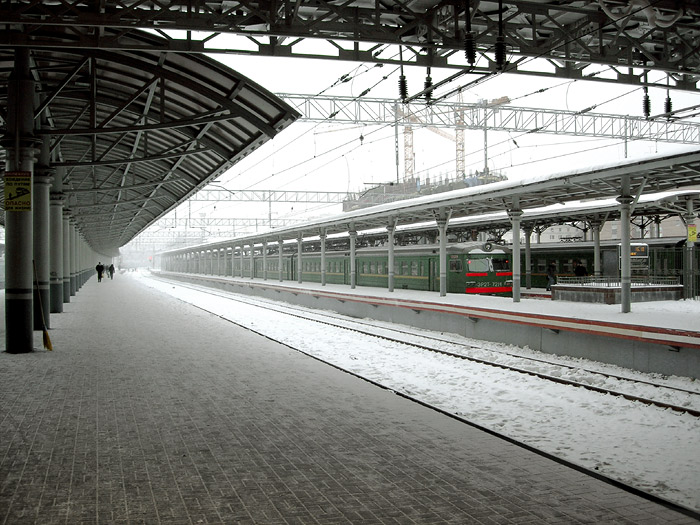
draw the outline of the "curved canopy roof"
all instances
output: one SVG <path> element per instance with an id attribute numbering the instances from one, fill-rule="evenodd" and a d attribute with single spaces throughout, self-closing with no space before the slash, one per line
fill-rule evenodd
<path id="1" fill-rule="evenodd" d="M 129 32 L 133 47 L 141 50 L 112 52 L 96 49 L 33 49 L 29 50 L 30 70 L 39 97 L 34 112 L 37 144 L 43 144 L 44 152 L 35 168 L 35 174 L 47 172 L 61 178 L 67 208 L 84 238 L 96 251 L 111 254 L 191 194 L 281 131 L 298 117 L 296 111 L 272 94 L 235 71 L 202 55 L 148 51 L 156 48 L 157 39 L 149 34 Z M 0 50 L 0 125 L 7 128 L 8 82 L 15 60 L 13 50 Z M 3 128 L 4 139 L 9 142 L 13 137 Z"/>

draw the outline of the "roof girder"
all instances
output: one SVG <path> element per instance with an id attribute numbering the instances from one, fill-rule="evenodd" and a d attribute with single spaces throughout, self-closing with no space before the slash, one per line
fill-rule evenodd
<path id="1" fill-rule="evenodd" d="M 469 21 L 474 39 L 474 50 L 483 62 L 471 68 L 473 73 L 488 74 L 502 70 L 551 76 L 665 86 L 666 78 L 661 81 L 646 79 L 646 71 L 667 72 L 670 88 L 698 90 L 700 51 L 697 43 L 700 32 L 700 10 L 694 0 L 660 0 L 647 7 L 622 0 L 562 0 L 558 2 L 503 0 L 502 23 L 500 27 L 497 0 L 446 3 L 435 0 L 418 0 L 413 2 L 356 0 L 341 3 L 328 0 L 290 0 L 275 2 L 256 0 L 184 2 L 177 0 L 126 2 L 104 1 L 101 11 L 85 0 L 64 0 L 59 3 L 3 2 L 0 6 L 0 24 L 6 24 L 0 46 L 48 46 L 132 50 L 145 48 L 129 37 L 135 29 L 152 29 L 164 36 L 150 49 L 175 52 L 219 52 L 291 57 L 310 57 L 399 64 L 397 57 L 382 57 L 382 46 L 405 46 L 405 64 L 436 67 L 463 68 L 468 64 L 463 60 L 467 17 L 464 6 L 469 5 Z M 504 36 L 511 64 L 505 67 L 496 63 L 492 52 L 500 33 Z M 328 53 L 303 52 L 303 40 L 311 38 L 328 42 Z M 526 61 L 538 57 L 551 63 L 551 71 L 528 71 Z M 226 34 L 246 37 L 239 42 L 216 46 L 216 36 Z M 613 78 L 599 78 L 589 65 L 604 66 L 614 71 Z M 117 28 L 117 33 L 103 31 Z"/>

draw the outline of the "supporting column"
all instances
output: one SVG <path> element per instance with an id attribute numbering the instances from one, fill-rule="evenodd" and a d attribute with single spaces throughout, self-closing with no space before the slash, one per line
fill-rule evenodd
<path id="1" fill-rule="evenodd" d="M 283 240 L 281 237 L 278 241 L 278 281 L 282 283 L 284 274 L 283 273 Z"/>
<path id="2" fill-rule="evenodd" d="M 34 111 L 33 106 L 34 84 L 29 69 L 29 49 L 18 47 L 15 51 L 15 65 L 8 82 L 7 127 L 4 146 L 6 153 L 5 178 L 5 221 L 6 243 L 5 298 L 6 351 L 13 354 L 33 352 L 33 299 L 32 295 L 33 271 L 33 224 L 31 183 L 34 167 L 35 151 L 33 147 Z"/>
<path id="3" fill-rule="evenodd" d="M 70 269 L 71 251 L 71 230 L 69 210 L 64 208 L 63 213 L 63 251 L 62 255 L 63 259 L 63 275 L 62 279 L 63 293 L 63 303 L 70 303 L 71 289 Z"/>
<path id="4" fill-rule="evenodd" d="M 78 264 L 77 260 L 78 250 L 78 237 L 75 223 L 75 219 L 71 218 L 70 221 L 70 244 L 71 248 L 70 259 L 70 295 L 75 296 L 77 292 L 77 270 Z"/>
<path id="5" fill-rule="evenodd" d="M 512 208 L 507 212 L 511 220 L 513 240 L 512 245 L 512 262 L 513 284 L 513 302 L 520 302 L 521 261 L 520 246 L 520 222 L 522 214 L 519 205 L 519 199 L 517 196 L 513 198 Z"/>
<path id="6" fill-rule="evenodd" d="M 303 238 L 301 234 L 297 237 L 297 271 L 298 283 L 302 283 L 302 242 Z"/>
<path id="7" fill-rule="evenodd" d="M 532 270 L 531 251 L 531 236 L 533 230 L 531 226 L 527 226 L 522 228 L 525 234 L 525 273 L 526 279 L 525 281 L 526 289 L 531 289 Z"/>
<path id="8" fill-rule="evenodd" d="M 253 279 L 255 274 L 254 259 L 254 242 L 251 242 L 250 247 L 249 255 L 250 269 L 250 279 Z"/>
<path id="9" fill-rule="evenodd" d="M 54 180 L 52 190 L 50 194 L 50 311 L 52 313 L 59 313 L 63 312 L 64 287 L 63 283 L 64 277 L 63 265 L 64 261 L 64 241 L 63 234 L 64 228 L 63 213 L 64 195 L 61 190 L 61 175 L 59 170 Z"/>
<path id="10" fill-rule="evenodd" d="M 356 289 L 356 244 L 357 232 L 353 229 L 349 231 L 350 245 L 350 283 L 351 289 Z"/>
<path id="11" fill-rule="evenodd" d="M 446 231 L 449 218 L 444 215 L 442 212 L 440 217 L 436 220 L 439 234 L 439 264 L 440 286 L 440 296 L 442 297 L 446 296 L 447 282 L 447 250 L 446 252 L 447 240 Z"/>
<path id="12" fill-rule="evenodd" d="M 322 229 L 320 235 L 321 257 L 321 285 L 324 286 L 326 285 L 326 231 Z"/>
<path id="13" fill-rule="evenodd" d="M 621 249 L 620 253 L 621 263 L 621 313 L 629 313 L 631 310 L 631 288 L 630 229 L 631 205 L 633 198 L 630 194 L 630 182 L 629 177 L 623 177 L 622 182 L 622 190 L 621 195 L 616 199 L 620 203 L 621 241 Z"/>
<path id="14" fill-rule="evenodd" d="M 33 186 L 33 251 L 34 273 L 33 308 L 34 330 L 42 330 L 45 322 L 46 328 L 50 328 L 50 307 L 51 303 L 50 290 L 50 191 L 52 180 L 50 168 L 49 138 L 45 137 L 41 144 L 39 159 L 34 169 Z"/>
<path id="15" fill-rule="evenodd" d="M 601 256 L 600 233 L 602 226 L 602 222 L 598 220 L 594 220 L 590 222 L 591 228 L 593 234 L 594 246 L 594 261 L 593 274 L 596 279 L 600 277 L 602 273 Z"/>
<path id="16" fill-rule="evenodd" d="M 267 266 L 267 241 L 263 241 L 262 246 L 262 260 L 263 270 L 262 268 L 263 276 L 263 280 L 267 280 L 268 275 L 266 274 L 268 273 Z"/>
<path id="17" fill-rule="evenodd" d="M 686 212 L 683 217 L 686 224 L 687 232 L 687 236 L 685 246 L 685 251 L 683 272 L 684 284 L 684 299 L 692 299 L 696 296 L 697 292 L 695 288 L 694 271 L 695 266 L 694 259 L 694 247 L 697 236 L 697 228 L 695 222 L 694 202 L 692 198 L 688 198 L 686 205 Z"/>
<path id="18" fill-rule="evenodd" d="M 394 266 L 394 245 L 395 237 L 394 237 L 396 226 L 397 221 L 392 219 L 392 222 L 387 226 L 388 238 L 388 291 L 393 293 L 394 289 L 394 279 L 395 275 Z"/>

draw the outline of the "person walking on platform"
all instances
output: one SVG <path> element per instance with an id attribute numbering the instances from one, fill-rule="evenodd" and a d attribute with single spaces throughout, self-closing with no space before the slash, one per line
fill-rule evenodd
<path id="1" fill-rule="evenodd" d="M 110 264 L 109 269 L 108 267 L 108 272 L 111 280 L 112 278 L 113 280 L 114 271 L 115 273 L 115 268 L 113 264 Z"/>
<path id="2" fill-rule="evenodd" d="M 574 262 L 574 273 L 576 277 L 583 277 L 588 276 L 588 272 L 585 266 L 581 265 L 580 261 L 578 260 Z"/>
<path id="3" fill-rule="evenodd" d="M 95 268 L 97 273 L 98 278 L 98 282 L 101 282 L 104 270 L 104 265 L 100 262 L 99 261 Z"/>
<path id="4" fill-rule="evenodd" d="M 554 265 L 555 264 L 550 264 L 547 269 L 547 284 L 546 289 L 547 291 L 551 291 L 551 286 L 555 284 L 556 284 L 556 269 Z"/>

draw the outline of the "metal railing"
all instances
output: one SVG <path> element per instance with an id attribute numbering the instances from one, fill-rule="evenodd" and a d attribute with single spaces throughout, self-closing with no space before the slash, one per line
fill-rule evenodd
<path id="1" fill-rule="evenodd" d="M 602 287 L 611 287 L 609 288 L 621 287 L 621 281 L 619 277 L 603 277 L 588 276 L 584 277 L 559 277 L 556 284 L 567 285 L 591 286 Z M 640 277 L 636 276 L 631 279 L 631 286 L 671 286 L 680 284 L 679 278 L 670 276 L 646 276 Z"/>

